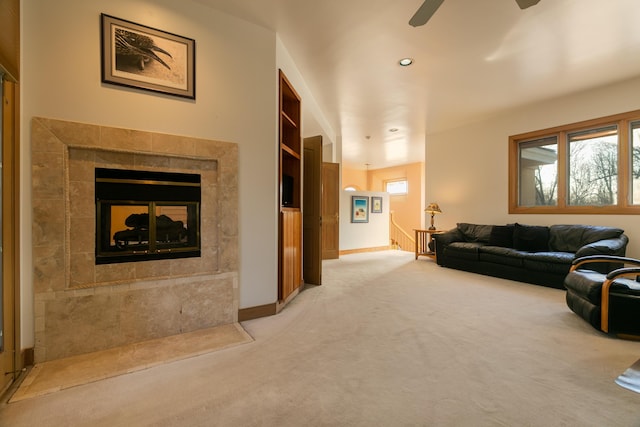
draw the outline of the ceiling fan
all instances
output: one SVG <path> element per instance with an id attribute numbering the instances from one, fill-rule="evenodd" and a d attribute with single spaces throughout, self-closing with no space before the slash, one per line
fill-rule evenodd
<path id="1" fill-rule="evenodd" d="M 437 10 L 443 2 L 445 0 L 425 0 L 409 22 L 410 25 L 414 27 L 425 25 Z M 521 9 L 525 9 L 535 5 L 541 0 L 515 0 L 518 5 Z"/>

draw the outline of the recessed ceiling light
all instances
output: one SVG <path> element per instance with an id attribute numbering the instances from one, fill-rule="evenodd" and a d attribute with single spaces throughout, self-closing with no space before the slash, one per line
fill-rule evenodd
<path id="1" fill-rule="evenodd" d="M 404 67 L 411 65 L 413 63 L 413 59 L 411 58 L 404 58 L 400 60 L 399 59 L 399 64 Z"/>

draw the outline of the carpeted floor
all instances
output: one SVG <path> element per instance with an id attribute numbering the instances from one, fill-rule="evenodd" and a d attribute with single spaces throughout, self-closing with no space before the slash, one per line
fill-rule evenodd
<path id="1" fill-rule="evenodd" d="M 253 340 L 238 323 L 221 326 L 118 347 L 111 349 L 36 364 L 29 372 L 9 401 L 14 402 L 51 393 L 96 381 L 153 367 L 158 365 L 188 358 L 250 342 Z"/>
<path id="2" fill-rule="evenodd" d="M 483 426 L 640 426 L 640 395 L 617 386 L 613 380 L 640 357 L 640 343 L 610 338 L 594 330 L 566 307 L 563 291 L 441 268 L 429 259 L 414 260 L 411 253 L 393 251 L 351 255 L 323 263 L 323 285 L 306 289 L 278 315 L 242 323 L 254 342 L 0 406 L 0 425 L 15 426 Z"/>

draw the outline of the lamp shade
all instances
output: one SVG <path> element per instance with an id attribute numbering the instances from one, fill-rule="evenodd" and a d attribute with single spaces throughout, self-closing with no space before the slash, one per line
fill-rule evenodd
<path id="1" fill-rule="evenodd" d="M 442 212 L 437 203 L 430 203 L 425 209 L 424 211 L 431 214 L 440 213 Z"/>

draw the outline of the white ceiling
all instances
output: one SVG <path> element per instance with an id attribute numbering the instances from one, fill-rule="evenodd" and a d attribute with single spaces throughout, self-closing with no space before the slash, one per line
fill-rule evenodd
<path id="1" fill-rule="evenodd" d="M 335 132 L 343 138 L 343 163 L 359 169 L 373 169 L 424 160 L 425 135 L 461 125 L 504 110 L 640 75 L 640 0 L 544 0 L 529 9 L 521 10 L 514 0 L 446 0 L 425 26 L 414 28 L 407 23 L 424 0 L 194 0 L 235 16 L 277 31 Z M 397 60 L 411 56 L 415 62 L 410 68 L 399 67 Z"/>

